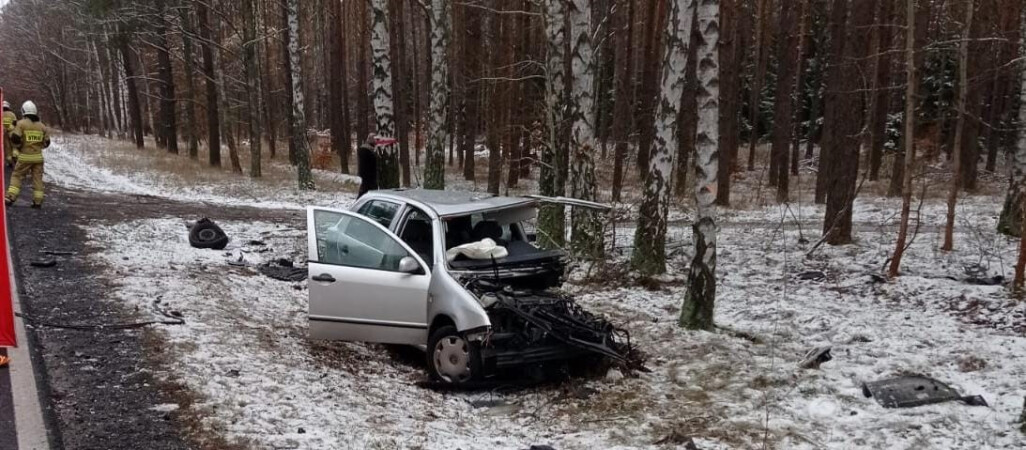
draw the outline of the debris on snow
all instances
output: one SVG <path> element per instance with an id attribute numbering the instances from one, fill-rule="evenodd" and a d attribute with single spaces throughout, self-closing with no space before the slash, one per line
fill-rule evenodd
<path id="1" fill-rule="evenodd" d="M 29 262 L 30 266 L 38 268 L 49 268 L 57 266 L 57 261 L 52 258 L 43 258 L 41 259 L 37 259 Z"/>
<path id="2" fill-rule="evenodd" d="M 832 347 L 826 346 L 823 347 L 817 347 L 810 350 L 799 364 L 799 367 L 803 369 L 819 369 L 821 365 L 826 362 L 831 361 L 833 357 L 830 352 Z"/>
<path id="3" fill-rule="evenodd" d="M 227 235 L 218 225 L 208 218 L 202 218 L 190 227 L 188 237 L 191 246 L 196 248 L 222 250 L 227 246 L 229 239 Z"/>
<path id="4" fill-rule="evenodd" d="M 988 406 L 987 402 L 980 395 L 963 396 L 946 384 L 935 379 L 926 376 L 910 375 L 863 383 L 863 394 L 867 397 L 873 397 L 881 405 L 886 408 L 906 408 L 953 401 L 959 401 L 972 406 Z"/>

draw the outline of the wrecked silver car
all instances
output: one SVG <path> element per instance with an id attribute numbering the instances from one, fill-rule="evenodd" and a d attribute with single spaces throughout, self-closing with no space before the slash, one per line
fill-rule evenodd
<path id="1" fill-rule="evenodd" d="M 477 193 L 422 190 L 392 190 L 367 193 L 348 211 L 308 207 L 309 315 L 311 338 L 413 345 L 425 350 L 430 377 L 444 383 L 460 384 L 481 381 L 512 367 L 532 367 L 600 360 L 640 368 L 640 355 L 631 348 L 629 333 L 582 309 L 573 299 L 554 290 L 563 282 L 567 259 L 561 250 L 542 250 L 534 246 L 522 223 L 535 217 L 542 202 L 560 202 L 576 207 L 605 208 L 599 204 L 570 199 L 535 197 L 499 197 Z"/>

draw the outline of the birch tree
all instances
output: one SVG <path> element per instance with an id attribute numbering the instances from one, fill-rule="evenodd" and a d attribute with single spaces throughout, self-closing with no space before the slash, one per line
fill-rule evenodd
<path id="1" fill-rule="evenodd" d="M 560 144 L 560 130 L 565 119 L 566 59 L 565 49 L 566 41 L 566 0 L 546 0 L 544 18 L 547 47 L 546 64 L 546 124 L 547 134 L 542 151 L 539 186 L 542 195 L 553 196 L 564 196 L 564 187 L 561 182 L 564 149 Z M 558 205 L 548 205 L 541 208 L 538 221 L 539 231 L 538 242 L 544 248 L 562 247 L 565 242 L 565 209 Z"/>
<path id="2" fill-rule="evenodd" d="M 570 13 L 571 29 L 573 38 L 571 67 L 573 81 L 571 102 L 574 116 L 571 137 L 571 196 L 583 200 L 596 200 L 597 192 L 593 154 L 597 148 L 595 134 L 595 97 L 594 80 L 595 66 L 591 22 L 591 5 L 589 0 L 573 0 Z M 600 218 L 594 211 L 584 208 L 573 208 L 571 215 L 572 224 L 571 249 L 577 255 L 592 258 L 601 257 L 603 250 L 603 238 Z"/>
<path id="3" fill-rule="evenodd" d="M 429 189 L 444 189 L 445 181 L 445 145 L 448 140 L 447 129 L 445 121 L 448 115 L 447 102 L 450 96 L 448 79 L 449 75 L 446 53 L 449 46 L 449 0 L 432 0 L 431 8 L 431 64 L 430 107 L 428 146 L 425 158 L 425 187 Z"/>
<path id="4" fill-rule="evenodd" d="M 373 101 L 376 120 L 377 137 L 384 143 L 377 145 L 378 157 L 378 184 L 381 189 L 398 188 L 400 183 L 400 174 L 398 146 L 395 136 L 395 129 L 391 63 L 389 55 L 389 36 L 386 23 L 387 11 L 387 0 L 372 0 L 372 24 L 371 43 L 373 66 Z"/>
<path id="5" fill-rule="evenodd" d="M 1019 107 L 1019 124 L 1018 145 L 1013 155 L 1013 161 L 1011 178 L 998 224 L 998 231 L 1006 234 L 1020 237 L 1025 235 L 1022 231 L 1024 222 L 1023 215 L 1026 199 L 1026 107 Z M 1021 88 L 1019 95 L 1021 105 L 1026 105 L 1026 21 L 1024 19 L 1022 37 L 1022 59 L 1020 64 L 1023 68 L 1020 78 Z"/>
<path id="6" fill-rule="evenodd" d="M 290 64 L 291 90 L 293 94 L 293 119 L 291 125 L 292 133 L 292 139 L 296 147 L 296 162 L 298 187 L 302 190 L 314 190 L 314 184 L 310 168 L 310 156 L 309 143 L 306 137 L 306 126 L 302 72 L 302 62 L 299 47 L 300 38 L 299 17 L 299 0 L 287 0 L 288 30 L 289 39 L 288 44 L 288 49 Z"/>
<path id="7" fill-rule="evenodd" d="M 644 199 L 640 207 L 631 262 L 633 268 L 643 275 L 652 275 L 665 272 L 666 255 L 665 246 L 670 195 L 670 178 L 674 159 L 680 152 L 679 143 L 683 130 L 679 129 L 680 102 L 687 80 L 687 70 L 694 70 L 687 65 L 694 10 L 694 0 L 672 0 L 668 6 L 668 18 L 665 31 L 664 58 L 660 99 L 655 124 L 656 135 L 648 160 L 648 173 L 645 179 Z"/>
<path id="8" fill-rule="evenodd" d="M 904 137 L 905 150 L 904 155 L 904 168 L 902 186 L 902 204 L 900 216 L 899 231 L 893 255 L 888 270 L 888 277 L 893 278 L 898 276 L 902 257 L 906 246 L 911 205 L 913 164 L 915 157 L 914 133 L 917 80 L 915 57 L 915 0 L 907 0 L 907 23 L 905 40 L 906 78 Z M 1026 84 L 1024 84 L 1024 93 L 1026 93 Z"/>
<path id="9" fill-rule="evenodd" d="M 716 210 L 715 201 L 717 188 L 719 127 L 719 60 L 718 56 L 719 34 L 719 0 L 698 0 L 697 12 L 700 40 L 697 45 L 698 63 L 697 67 L 699 84 L 697 97 L 698 115 L 696 150 L 694 159 L 696 218 L 693 227 L 695 250 L 688 276 L 688 285 L 679 320 L 681 326 L 692 329 L 711 329 L 714 325 L 713 315 L 716 290 L 715 268 L 716 264 Z"/>

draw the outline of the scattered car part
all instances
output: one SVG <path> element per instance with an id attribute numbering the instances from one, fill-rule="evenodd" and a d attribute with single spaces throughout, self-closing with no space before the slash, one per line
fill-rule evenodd
<path id="1" fill-rule="evenodd" d="M 229 239 L 225 232 L 215 223 L 208 218 L 202 218 L 191 227 L 189 231 L 189 241 L 191 246 L 196 248 L 222 250 L 227 246 Z"/>
<path id="2" fill-rule="evenodd" d="M 971 406 L 989 406 L 984 398 L 978 395 L 968 396 L 962 396 L 955 390 L 943 382 L 929 377 L 917 375 L 910 375 L 863 383 L 862 390 L 865 397 L 872 397 L 881 405 L 886 408 L 898 408 L 913 407 L 951 401 L 960 401 Z"/>
<path id="3" fill-rule="evenodd" d="M 291 282 L 296 282 L 305 280 L 308 276 L 308 272 L 306 267 L 294 267 L 290 260 L 288 266 L 282 265 L 278 262 L 275 262 L 259 266 L 258 271 L 264 275 L 277 280 Z"/>
<path id="4" fill-rule="evenodd" d="M 822 281 L 826 279 L 826 273 L 822 271 L 816 270 L 812 270 L 806 271 L 797 275 L 798 280 L 811 281 Z"/>
<path id="5" fill-rule="evenodd" d="M 57 265 L 57 260 L 50 258 L 40 259 L 34 260 L 29 263 L 31 267 L 44 268 L 48 268 L 53 267 Z"/>
<path id="6" fill-rule="evenodd" d="M 826 346 L 822 347 L 818 347 L 814 348 L 807 353 L 799 364 L 799 367 L 803 369 L 818 369 L 820 365 L 833 359 L 832 355 L 830 353 L 832 347 Z"/>

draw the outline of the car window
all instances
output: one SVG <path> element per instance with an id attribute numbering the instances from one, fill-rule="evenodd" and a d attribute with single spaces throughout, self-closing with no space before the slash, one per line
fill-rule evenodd
<path id="1" fill-rule="evenodd" d="M 398 271 L 399 262 L 402 258 L 410 255 L 400 243 L 365 219 L 330 211 L 315 211 L 314 215 L 318 263 L 391 271 Z"/>
<path id="2" fill-rule="evenodd" d="M 432 220 L 428 215 L 418 209 L 411 207 L 411 213 L 407 215 L 401 229 L 400 238 L 411 248 L 420 255 L 423 260 L 430 266 L 433 264 L 434 246 Z"/>
<path id="3" fill-rule="evenodd" d="M 392 221 L 399 209 L 399 204 L 381 200 L 371 200 L 360 207 L 357 212 L 376 221 L 386 228 L 391 228 Z"/>

